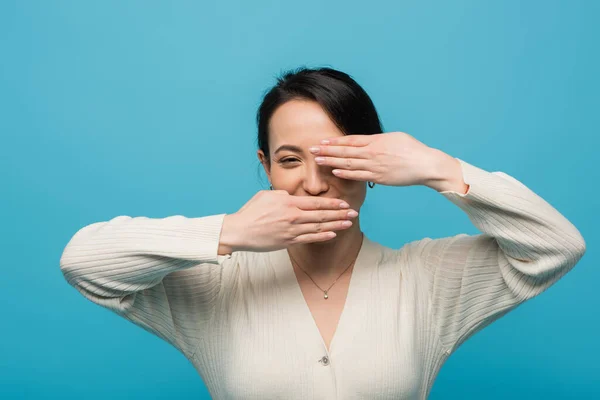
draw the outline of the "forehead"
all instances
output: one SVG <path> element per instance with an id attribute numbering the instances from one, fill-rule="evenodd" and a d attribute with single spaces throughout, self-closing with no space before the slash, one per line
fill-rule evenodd
<path id="1" fill-rule="evenodd" d="M 321 139 L 338 136 L 343 136 L 343 134 L 317 102 L 306 100 L 291 100 L 278 107 L 272 116 L 269 122 L 269 140 L 270 148 L 274 151 L 277 146 L 284 144 L 294 144 L 299 146 L 308 147 L 314 145 L 318 145 Z"/>

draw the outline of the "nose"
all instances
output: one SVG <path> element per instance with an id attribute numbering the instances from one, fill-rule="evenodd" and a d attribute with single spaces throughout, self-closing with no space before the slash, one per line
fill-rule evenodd
<path id="1" fill-rule="evenodd" d="M 326 177 L 328 167 L 319 165 L 314 162 L 311 162 L 307 164 L 303 185 L 303 189 L 308 193 L 312 195 L 319 195 L 320 193 L 328 190 L 328 186 L 329 184 Z"/>

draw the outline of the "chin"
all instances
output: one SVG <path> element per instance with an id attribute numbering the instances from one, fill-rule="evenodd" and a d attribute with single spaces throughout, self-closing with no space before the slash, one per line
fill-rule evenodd
<path id="1" fill-rule="evenodd" d="M 336 231 L 336 237 L 335 237 L 328 241 L 334 241 L 338 239 L 352 234 L 355 230 L 356 229 L 345 229 L 347 230 Z"/>

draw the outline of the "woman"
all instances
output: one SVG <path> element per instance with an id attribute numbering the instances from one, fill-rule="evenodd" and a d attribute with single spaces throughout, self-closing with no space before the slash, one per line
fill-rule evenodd
<path id="1" fill-rule="evenodd" d="M 383 133 L 377 113 L 368 95 L 350 76 L 330 68 L 302 69 L 285 74 L 266 95 L 258 113 L 258 156 L 271 183 L 271 191 L 260 191 L 236 213 L 190 218 L 178 215 L 160 219 L 123 216 L 85 226 L 68 242 L 60 262 L 66 280 L 88 299 L 111 310 L 171 343 L 193 363 L 214 399 L 426 399 L 441 365 L 467 338 L 527 300 L 543 292 L 576 264 L 585 252 L 585 242 L 577 229 L 549 204 L 517 180 L 502 172 L 489 172 L 429 147 L 403 132 Z M 357 214 L 369 188 L 376 184 L 392 186 L 424 185 L 437 191 L 465 212 L 482 234 L 416 240 L 394 250 L 369 240 L 361 231 Z"/>

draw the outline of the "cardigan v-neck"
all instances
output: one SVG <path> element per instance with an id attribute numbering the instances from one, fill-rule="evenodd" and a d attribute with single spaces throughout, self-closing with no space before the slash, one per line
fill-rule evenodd
<path id="1" fill-rule="evenodd" d="M 262 399 L 425 400 L 444 361 L 468 338 L 529 299 L 545 291 L 571 269 L 585 253 L 586 245 L 580 233 L 564 216 L 519 181 L 503 172 L 488 172 L 460 160 L 468 193 L 439 192 L 462 210 L 482 233 L 475 235 L 460 234 L 438 239 L 422 238 L 392 249 L 364 238 L 350 282 L 345 305 L 328 352 L 300 288 L 286 250 L 267 252 L 238 251 L 223 256 L 217 253 L 225 214 L 193 218 L 178 215 L 162 218 L 120 216 L 83 227 L 69 241 L 59 263 L 66 280 L 86 298 L 169 342 L 191 361 L 214 399 Z"/>
<path id="2" fill-rule="evenodd" d="M 363 232 L 362 243 L 352 270 L 348 289 L 342 312 L 328 349 L 315 321 L 314 317 L 302 292 L 286 249 L 275 251 L 269 254 L 271 266 L 274 270 L 280 286 L 289 289 L 283 294 L 286 300 L 293 310 L 291 315 L 296 316 L 295 320 L 298 330 L 304 332 L 304 335 L 313 346 L 322 346 L 323 350 L 330 359 L 337 345 L 344 347 L 350 341 L 353 330 L 348 321 L 360 321 L 365 311 L 364 297 L 368 296 L 366 283 L 369 278 L 369 270 L 374 264 L 374 258 L 377 254 L 377 243 L 372 242 Z M 340 340 L 343 343 L 337 344 Z"/>

